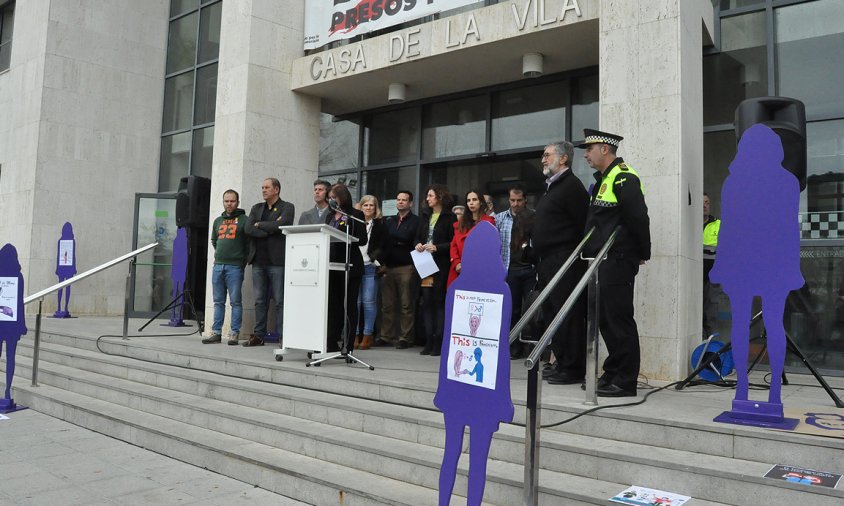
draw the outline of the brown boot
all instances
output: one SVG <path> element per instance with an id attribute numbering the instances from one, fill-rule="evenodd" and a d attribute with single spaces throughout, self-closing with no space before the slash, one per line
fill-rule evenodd
<path id="1" fill-rule="evenodd" d="M 354 345 L 354 349 L 361 349 L 361 339 L 359 335 L 357 335 L 355 336 Z"/>
<path id="2" fill-rule="evenodd" d="M 366 350 L 373 346 L 374 342 L 373 336 L 371 335 L 364 335 L 363 338 L 362 342 L 360 344 L 359 349 L 364 350 Z"/>

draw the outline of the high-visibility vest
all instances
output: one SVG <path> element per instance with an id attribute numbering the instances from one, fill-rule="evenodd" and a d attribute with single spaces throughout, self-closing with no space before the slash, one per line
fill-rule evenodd
<path id="1" fill-rule="evenodd" d="M 710 222 L 705 225 L 702 236 L 703 248 L 703 255 L 704 259 L 714 259 L 716 253 L 718 242 L 718 236 L 720 228 L 720 220 L 716 219 Z"/>
<path id="2" fill-rule="evenodd" d="M 618 205 L 618 200 L 613 190 L 617 184 L 623 184 L 625 180 L 616 181 L 617 177 L 626 173 L 629 173 L 639 178 L 639 182 L 640 188 L 643 194 L 645 193 L 640 178 L 634 169 L 625 163 L 620 163 L 612 168 L 602 180 L 598 193 L 592 204 L 604 207 L 614 207 Z"/>

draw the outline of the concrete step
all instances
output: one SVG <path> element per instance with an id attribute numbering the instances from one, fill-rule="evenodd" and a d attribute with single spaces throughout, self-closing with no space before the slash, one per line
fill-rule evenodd
<path id="1" fill-rule="evenodd" d="M 209 347 L 193 346 L 189 351 L 163 351 L 158 347 L 135 345 L 135 341 L 100 342 L 103 349 L 111 353 L 110 346 L 116 346 L 117 353 L 151 361 L 109 362 L 106 355 L 84 351 L 96 348 L 93 338 L 52 336 L 49 341 L 57 343 L 67 341 L 84 346 L 80 349 L 58 345 L 57 352 L 67 358 L 50 357 L 58 362 L 95 371 L 113 370 L 112 374 L 160 386 L 287 413 L 297 408 L 296 416 L 321 421 L 333 418 L 361 417 L 361 430 L 377 427 L 392 437 L 423 442 L 442 441 L 441 416 L 432 403 L 435 387 L 418 382 L 397 383 L 378 379 L 371 374 L 354 377 L 346 367 L 310 369 L 285 363 L 263 362 L 228 356 L 221 358 L 210 353 Z M 543 436 L 563 432 L 657 447 L 758 462 L 780 462 L 784 455 L 788 455 L 788 464 L 812 469 L 839 470 L 844 449 L 844 440 L 714 423 L 710 420 L 725 408 L 719 400 L 703 405 L 699 396 L 691 396 L 686 392 L 667 390 L 651 397 L 646 404 L 622 410 L 610 408 L 553 429 L 542 431 Z M 654 415 L 649 406 L 658 402 L 668 410 L 695 410 L 711 412 L 704 423 L 693 423 Z M 586 406 L 543 402 L 542 419 L 545 425 L 584 412 Z M 515 423 L 524 423 L 525 408 L 514 390 Z M 364 420 L 378 416 L 379 403 L 388 403 L 389 420 L 377 423 Z M 190 369 L 163 373 L 159 362 Z M 521 464 L 521 455 L 512 460 L 503 456 L 495 457 Z M 524 430 L 516 430 L 516 437 L 521 439 Z M 349 396 L 357 399 L 351 404 L 345 401 Z M 344 394 L 338 403 L 336 393 Z M 231 382 L 220 375 L 231 375 Z M 243 377 L 260 381 L 242 381 Z"/>
<path id="2" fill-rule="evenodd" d="M 777 487 L 778 483 L 760 478 L 769 467 L 769 463 L 751 462 L 629 443 L 549 431 L 543 431 L 542 466 L 548 470 L 611 482 L 627 482 L 727 502 L 740 492 L 749 493 L 763 505 L 795 493 Z M 275 429 L 285 431 L 295 440 L 312 439 L 318 448 L 310 450 L 312 454 L 331 459 L 337 464 L 354 465 L 366 457 L 370 448 L 379 448 L 385 444 L 381 436 L 340 429 L 317 424 L 303 432 L 297 419 L 269 415 L 261 411 L 179 394 L 153 387 L 144 387 L 128 381 L 104 378 L 94 374 L 81 375 L 76 371 L 47 363 L 43 369 L 53 383 L 93 396 L 136 405 L 185 421 L 216 420 L 223 413 L 237 412 L 238 416 L 228 415 L 226 420 L 219 420 L 210 428 L 225 431 L 230 427 L 238 428 L 230 434 L 270 444 L 276 439 Z M 375 454 L 382 460 L 389 477 L 429 487 L 435 487 L 443 437 L 440 421 L 429 421 L 437 426 L 424 446 L 403 441 L 389 441 L 390 450 Z M 507 497 L 507 503 L 518 502 L 521 484 L 520 465 L 524 450 L 522 433 L 518 428 L 505 425 L 496 437 L 491 453 L 491 458 L 505 461 L 490 466 L 491 471 L 497 465 L 505 474 L 500 476 L 490 473 L 489 490 L 496 490 L 496 497 Z M 428 471 L 421 473 L 408 470 L 404 455 L 414 455 L 418 460 L 413 463 Z M 352 440 L 348 454 L 332 454 L 332 445 Z M 73 363 L 96 362 L 96 357 L 82 360 L 79 355 L 91 355 L 77 350 Z M 389 419 L 389 413 L 369 413 L 376 422 Z M 508 464 L 515 464 L 517 469 L 511 480 L 505 479 Z M 796 487 L 796 500 L 806 492 L 802 487 Z M 339 417 L 341 427 L 348 427 L 348 420 Z M 240 385 L 230 385 L 237 391 L 243 391 Z M 392 408 L 371 403 L 373 408 Z M 124 361 L 115 357 L 105 357 L 111 361 Z M 147 364 L 145 366 L 170 369 L 162 366 Z M 286 448 L 301 451 L 298 446 Z M 221 387 L 212 385 L 215 392 Z"/>

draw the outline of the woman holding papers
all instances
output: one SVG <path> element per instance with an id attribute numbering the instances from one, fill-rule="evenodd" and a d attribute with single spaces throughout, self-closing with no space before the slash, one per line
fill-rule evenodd
<path id="1" fill-rule="evenodd" d="M 450 244 L 454 235 L 455 216 L 451 211 L 451 195 L 447 187 L 441 184 L 432 184 L 427 188 L 425 201 L 426 205 L 420 215 L 420 225 L 417 233 L 415 250 L 420 253 L 429 252 L 440 271 L 421 280 L 421 291 L 425 341 L 425 346 L 419 354 L 439 356 L 442 339 L 447 272 L 449 265 Z"/>

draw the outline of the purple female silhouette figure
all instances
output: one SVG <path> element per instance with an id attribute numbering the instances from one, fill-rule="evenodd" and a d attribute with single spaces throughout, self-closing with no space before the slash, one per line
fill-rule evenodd
<path id="1" fill-rule="evenodd" d="M 57 243 L 57 253 L 56 272 L 59 282 L 64 281 L 72 277 L 77 273 L 76 264 L 76 245 L 71 223 L 67 222 L 63 225 L 61 236 Z M 70 318 L 69 305 L 69 301 L 71 293 L 71 286 L 69 285 L 63 289 L 59 289 L 57 293 L 57 309 L 53 316 L 56 318 Z M 65 309 L 61 310 L 62 293 L 64 289 L 65 295 Z"/>
<path id="2" fill-rule="evenodd" d="M 740 419 L 740 413 L 756 413 L 782 419 L 781 380 L 785 357 L 786 339 L 783 318 L 785 302 L 789 291 L 798 289 L 805 284 L 800 271 L 799 186 L 797 178 L 782 167 L 783 149 L 779 136 L 765 125 L 757 124 L 747 130 L 740 139 L 736 156 L 729 168 L 730 173 L 722 188 L 722 222 L 719 235 L 718 253 L 709 279 L 714 283 L 720 283 L 730 299 L 732 314 L 732 343 L 738 379 L 733 411 Z M 751 306 L 754 296 L 761 296 L 764 323 L 767 334 L 771 373 L 771 383 L 767 407 L 748 401 L 748 382 L 747 371 Z"/>
<path id="3" fill-rule="evenodd" d="M 446 299 L 446 314 L 442 345 L 438 387 L 434 403 L 444 414 L 446 436 L 443 460 L 439 480 L 439 505 L 444 506 L 449 504 L 454 484 L 466 425 L 470 428 L 470 461 L 467 506 L 481 505 L 485 486 L 487 458 L 493 435 L 498 429 L 500 422 L 512 422 L 514 409 L 510 395 L 510 364 L 508 340 L 511 309 L 511 293 L 505 281 L 506 275 L 500 256 L 500 240 L 496 229 L 491 223 L 481 222 L 472 230 L 466 241 L 462 259 L 461 275 L 449 286 Z M 495 389 L 448 379 L 450 350 L 454 338 L 452 334 L 452 318 L 456 290 L 503 295 L 495 375 Z M 475 369 L 475 382 L 483 382 L 483 367 Z M 465 358 L 462 352 L 456 351 L 454 369 L 461 369 L 458 358 Z M 484 362 L 491 360 L 489 355 L 497 352 L 492 348 L 486 348 Z M 479 348 L 474 354 L 475 360 L 480 361 L 481 354 Z M 472 374 L 467 369 L 460 372 Z"/>
<path id="4" fill-rule="evenodd" d="M 24 294 L 24 282 L 16 250 L 11 244 L 5 244 L 0 250 L 0 305 L 0 357 L 3 352 L 3 343 L 5 343 L 6 359 L 6 370 L 4 398 L 0 399 L 0 413 L 16 410 L 16 406 L 11 397 L 11 387 L 14 375 L 16 346 L 22 335 L 27 333 L 23 304 Z M 16 283 L 16 290 L 12 289 Z"/>
<path id="5" fill-rule="evenodd" d="M 187 271 L 188 255 L 188 242 L 187 233 L 185 228 L 178 228 L 173 244 L 173 248 L 171 274 L 171 279 L 173 287 L 172 296 L 175 301 L 182 294 L 182 303 L 174 305 L 169 326 L 184 326 L 182 317 L 184 302 L 184 290 Z"/>

